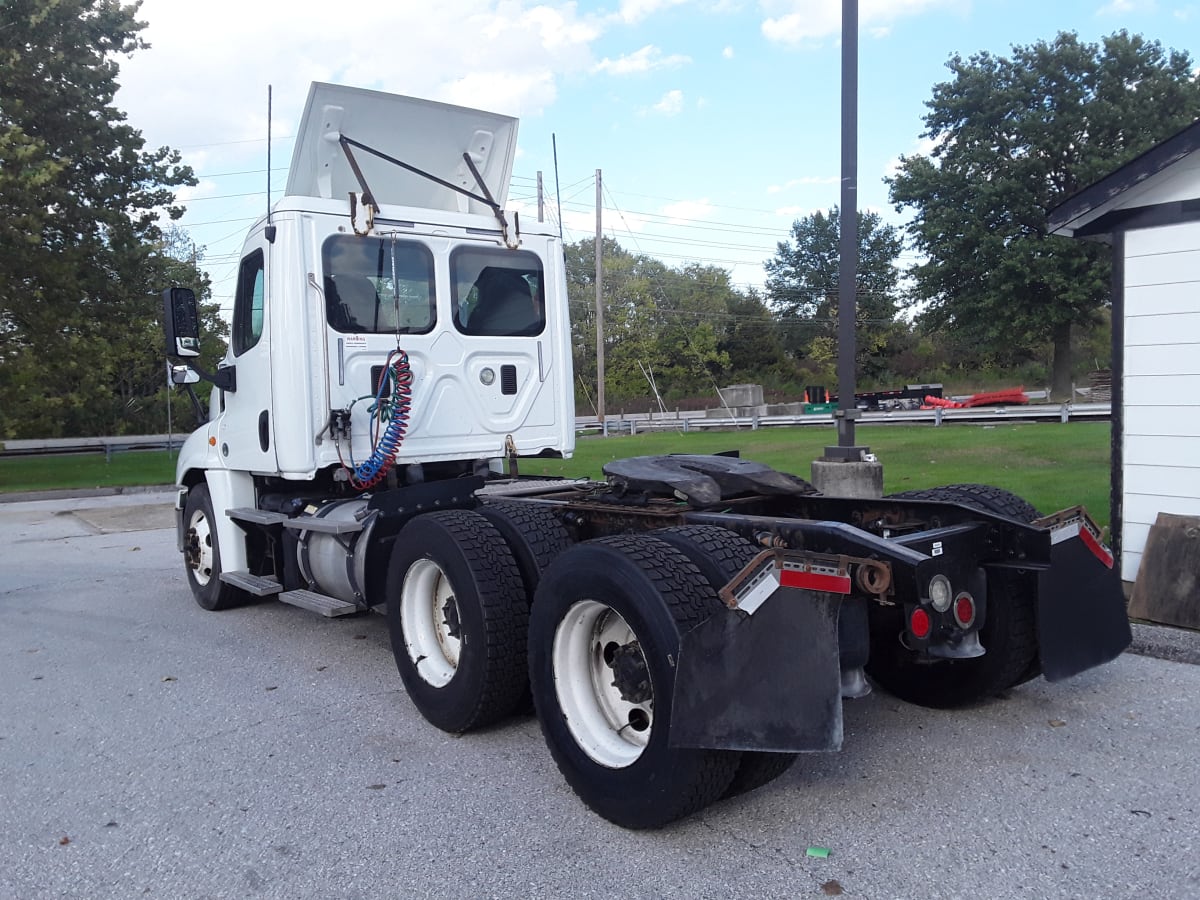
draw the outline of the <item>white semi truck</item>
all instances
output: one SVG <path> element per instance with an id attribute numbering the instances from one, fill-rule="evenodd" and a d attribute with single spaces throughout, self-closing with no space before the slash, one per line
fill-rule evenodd
<path id="1" fill-rule="evenodd" d="M 188 438 L 178 460 L 178 542 L 194 597 L 204 609 L 223 610 L 258 598 L 276 599 L 326 615 L 385 611 L 399 674 L 414 705 L 431 724 L 456 734 L 499 721 L 533 704 L 548 746 L 566 780 L 590 808 L 626 828 L 657 827 L 778 777 L 801 752 L 840 748 L 843 698 L 862 696 L 873 682 L 907 700 L 940 707 L 972 703 L 1040 675 L 1059 680 L 1116 657 L 1131 640 L 1119 585 L 1095 525 L 1078 507 L 1046 518 L 1007 491 L 964 484 L 881 499 L 825 498 L 803 480 L 733 456 L 639 457 L 610 462 L 602 482 L 532 478 L 519 473 L 522 458 L 572 455 L 575 439 L 569 319 L 562 243 L 556 232 L 505 211 L 518 125 L 509 117 L 376 92 L 314 83 L 303 114 L 284 196 L 248 232 L 239 263 L 228 357 L 214 373 L 192 367 L 201 339 L 194 293 L 183 287 L 163 292 L 167 348 L 179 383 L 214 382 L 209 420 Z"/>

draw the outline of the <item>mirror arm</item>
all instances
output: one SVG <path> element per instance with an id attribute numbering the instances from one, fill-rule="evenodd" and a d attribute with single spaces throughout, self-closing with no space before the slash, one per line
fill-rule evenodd
<path id="1" fill-rule="evenodd" d="M 210 372 L 202 368 L 193 361 L 187 361 L 188 367 L 194 371 L 203 379 L 210 382 L 219 389 L 232 393 L 236 391 L 236 366 L 219 367 L 215 372 Z"/>

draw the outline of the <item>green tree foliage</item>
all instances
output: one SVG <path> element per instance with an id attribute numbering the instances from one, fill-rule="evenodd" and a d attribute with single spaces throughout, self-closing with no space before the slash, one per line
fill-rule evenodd
<path id="1" fill-rule="evenodd" d="M 602 248 L 603 277 L 602 288 L 605 317 L 605 391 L 608 404 L 654 396 L 647 375 L 652 374 L 660 394 L 666 399 L 715 395 L 717 388 L 737 379 L 784 378 L 791 366 L 775 334 L 772 318 L 757 295 L 740 293 L 731 285 L 728 272 L 712 265 L 691 264 L 675 269 L 651 257 L 629 252 L 611 239 L 605 239 Z M 596 397 L 595 291 L 594 242 L 585 240 L 566 246 L 568 288 L 572 318 L 574 361 L 579 390 L 579 409 L 591 409 Z"/>
<path id="2" fill-rule="evenodd" d="M 1200 110 L 1200 88 L 1188 53 L 1164 50 L 1160 44 L 1121 31 L 1096 44 L 1081 42 L 1074 33 L 1061 33 L 1052 41 L 1014 47 L 1008 58 L 985 53 L 949 59 L 952 80 L 935 85 L 925 118 L 925 137 L 934 141 L 931 155 L 905 157 L 889 186 L 896 209 L 914 212 L 908 234 L 927 261 L 913 268 L 913 301 L 922 304 L 921 325 L 928 330 L 950 329 L 957 337 L 1011 365 L 1033 357 L 1034 348 L 1053 340 L 1055 393 L 1069 389 L 1071 326 L 1092 324 L 1110 296 L 1108 250 L 1091 244 L 1046 235 L 1047 211 L 1194 120 Z"/>
<path id="3" fill-rule="evenodd" d="M 767 296 L 783 327 L 787 349 L 799 359 L 815 362 L 818 369 L 829 369 L 836 364 L 840 249 L 840 213 L 836 205 L 827 213 L 819 211 L 793 223 L 790 240 L 778 243 L 776 255 L 765 263 Z M 896 330 L 896 317 L 899 298 L 897 261 L 903 245 L 895 227 L 884 224 L 878 214 L 859 211 L 857 218 L 858 249 L 859 255 L 856 296 L 856 368 L 859 376 L 878 377 L 886 371 L 886 350 L 889 338 Z"/>
<path id="4" fill-rule="evenodd" d="M 191 172 L 171 149 L 146 150 L 140 133 L 113 104 L 119 67 L 116 58 L 142 48 L 135 6 L 107 0 L 8 0 L 0 8 L 0 436 L 15 437 L 129 433 L 147 427 L 142 405 L 165 382 L 157 293 L 169 278 L 200 285 L 195 266 L 174 256 L 157 223 L 159 209 L 176 219 L 183 211 L 174 204 L 174 187 L 196 183 Z M 150 352 L 157 356 L 153 382 L 142 369 Z"/>

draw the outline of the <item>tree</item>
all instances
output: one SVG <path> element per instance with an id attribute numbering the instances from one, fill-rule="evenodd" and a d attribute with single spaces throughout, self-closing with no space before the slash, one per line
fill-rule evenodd
<path id="1" fill-rule="evenodd" d="M 783 326 L 787 348 L 799 359 L 814 358 L 825 365 L 837 357 L 840 214 L 836 205 L 827 214 L 819 211 L 793 223 L 790 241 L 778 243 L 776 255 L 765 263 L 767 297 Z M 903 245 L 895 227 L 883 224 L 879 214 L 859 211 L 857 220 L 859 258 L 856 293 L 856 369 L 860 375 L 878 375 L 884 368 L 881 358 L 896 317 L 899 295 L 897 261 Z"/>
<path id="2" fill-rule="evenodd" d="M 730 370 L 730 354 L 724 344 L 737 317 L 733 307 L 746 301 L 730 284 L 728 272 L 713 266 L 693 264 L 674 269 L 649 256 L 631 253 L 612 240 L 605 238 L 602 251 L 605 334 L 606 397 L 614 401 L 629 400 L 644 402 L 652 393 L 646 375 L 651 370 L 661 395 L 679 398 L 707 394 L 713 397 Z M 593 398 L 596 373 L 595 342 L 595 273 L 593 241 L 585 240 L 565 247 L 568 288 L 572 318 L 575 371 L 584 391 L 581 408 Z"/>
<path id="3" fill-rule="evenodd" d="M 1083 43 L 1074 33 L 1061 33 L 1052 41 L 1014 47 L 1010 58 L 983 52 L 967 58 L 954 54 L 947 64 L 954 78 L 934 86 L 922 135 L 934 142 L 930 156 L 903 157 L 889 188 L 895 207 L 915 213 L 907 233 L 926 261 L 913 268 L 913 301 L 922 304 L 921 324 L 928 330 L 950 329 L 960 338 L 1014 363 L 1038 344 L 1053 341 L 1053 392 L 1061 396 L 1069 392 L 1071 326 L 1091 324 L 1110 296 L 1107 251 L 1092 244 L 1049 237 L 1045 231 L 1048 210 L 1193 121 L 1200 108 L 1200 89 L 1190 56 L 1121 30 L 1097 44 Z"/>
<path id="4" fill-rule="evenodd" d="M 119 69 L 116 58 L 143 47 L 135 5 L 125 6 L 115 0 L 8 0 L 0 10 L 0 435 L 13 437 L 122 433 L 134 423 L 138 394 L 156 392 L 165 379 L 156 378 L 152 389 L 135 373 L 148 346 L 161 351 L 161 337 L 152 327 L 160 309 L 154 296 L 172 273 L 185 283 L 200 283 L 197 268 L 166 253 L 158 213 L 179 218 L 173 188 L 196 182 L 191 170 L 169 148 L 147 151 L 141 134 L 113 104 Z"/>
<path id="5" fill-rule="evenodd" d="M 727 298 L 728 323 L 717 347 L 729 357 L 729 379 L 739 383 L 758 383 L 775 386 L 792 383 L 798 374 L 797 368 L 785 350 L 782 334 L 771 311 L 757 290 L 751 288 L 744 293 L 731 290 Z"/>

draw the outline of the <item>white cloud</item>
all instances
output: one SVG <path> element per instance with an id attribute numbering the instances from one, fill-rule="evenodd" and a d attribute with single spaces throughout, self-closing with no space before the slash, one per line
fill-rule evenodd
<path id="1" fill-rule="evenodd" d="M 732 46 L 726 46 L 722 51 L 722 57 L 725 59 L 733 59 L 735 54 Z"/>
<path id="2" fill-rule="evenodd" d="M 914 141 L 911 152 L 905 156 L 914 156 L 931 157 L 939 142 L 927 137 Z M 901 161 L 901 157 L 893 157 L 886 165 L 884 171 L 884 177 L 889 178 L 895 177 L 899 172 Z"/>
<path id="3" fill-rule="evenodd" d="M 1141 11 L 1152 12 L 1156 10 L 1158 4 L 1153 0 L 1112 0 L 1097 11 L 1096 15 L 1100 17 L 1120 16 Z"/>
<path id="4" fill-rule="evenodd" d="M 801 46 L 820 42 L 825 38 L 841 36 L 841 4 L 827 0 L 760 0 L 759 6 L 766 15 L 761 27 L 762 32 L 769 41 L 794 46 Z M 890 34 L 890 25 L 901 18 L 919 15 L 941 8 L 960 9 L 969 5 L 969 0 L 862 0 L 859 12 L 859 26 L 878 38 Z"/>
<path id="5" fill-rule="evenodd" d="M 658 103 L 654 104 L 649 111 L 668 117 L 674 116 L 680 113 L 683 108 L 684 96 L 681 90 L 675 89 L 665 93 Z"/>
<path id="6" fill-rule="evenodd" d="M 707 197 L 699 200 L 679 201 L 661 207 L 662 214 L 669 217 L 674 225 L 689 220 L 704 220 L 710 218 L 714 215 L 714 208 Z"/>
<path id="7" fill-rule="evenodd" d="M 327 3 L 316 0 L 207 0 L 200 15 L 195 5 L 171 0 L 145 0 L 137 17 L 149 24 L 142 34 L 151 47 L 119 60 L 121 89 L 117 101 L 150 144 L 208 150 L 210 166 L 261 156 L 265 145 L 267 84 L 274 85 L 275 137 L 287 136 L 298 120 L 311 81 L 327 81 L 486 108 L 507 114 L 538 115 L 555 100 L 560 77 L 589 71 L 594 61 L 590 46 L 603 33 L 603 21 L 570 3 L 552 5 L 531 0 L 457 0 L 453 3 L 379 5 L 361 0 L 343 0 L 333 16 Z M 195 152 L 185 149 L 186 160 L 195 165 Z"/>
<path id="8" fill-rule="evenodd" d="M 639 74 L 655 70 L 675 68 L 690 63 L 692 59 L 685 55 L 674 54 L 669 56 L 663 56 L 661 50 L 653 45 L 646 45 L 633 53 L 622 56 L 614 60 L 606 57 L 594 66 L 591 71 L 619 75 Z"/>
<path id="9" fill-rule="evenodd" d="M 688 0 L 621 0 L 617 14 L 617 18 L 625 24 L 637 24 L 651 15 L 665 9 L 688 2 Z"/>
<path id="10" fill-rule="evenodd" d="M 766 191 L 770 194 L 777 194 L 796 187 L 802 186 L 835 184 L 840 182 L 839 176 L 805 176 L 790 180 L 781 185 L 769 185 Z"/>
<path id="11" fill-rule="evenodd" d="M 218 185 L 212 179 L 203 179 L 193 186 L 181 186 L 175 190 L 177 205 L 186 205 L 193 201 L 207 197 L 214 196 L 218 193 Z"/>
<path id="12" fill-rule="evenodd" d="M 813 214 L 818 208 L 795 205 L 780 207 L 774 211 L 777 216 L 784 216 L 792 219 Z"/>

